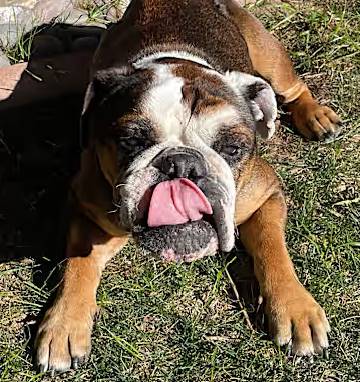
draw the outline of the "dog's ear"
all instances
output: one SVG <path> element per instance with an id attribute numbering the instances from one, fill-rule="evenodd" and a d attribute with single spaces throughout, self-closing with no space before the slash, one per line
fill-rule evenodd
<path id="1" fill-rule="evenodd" d="M 124 67 L 120 68 L 114 68 L 96 71 L 93 77 L 87 88 L 84 99 L 80 122 L 80 143 L 82 148 L 86 148 L 89 143 L 90 128 L 89 125 L 89 116 L 92 110 L 97 106 L 98 106 L 115 91 L 131 86 L 132 86 L 132 74 L 134 73 L 134 69 L 130 67 Z"/>
<path id="2" fill-rule="evenodd" d="M 277 104 L 275 94 L 274 92 L 268 83 L 262 79 L 248 74 L 235 71 L 226 73 L 226 78 L 235 92 L 240 96 L 245 97 L 245 99 L 249 104 L 256 123 L 257 132 L 261 135 L 262 138 L 267 139 L 271 138 L 275 131 L 275 122 L 277 115 Z"/>

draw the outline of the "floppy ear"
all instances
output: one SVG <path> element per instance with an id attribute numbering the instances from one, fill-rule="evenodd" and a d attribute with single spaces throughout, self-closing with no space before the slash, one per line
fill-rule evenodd
<path id="1" fill-rule="evenodd" d="M 263 139 L 267 139 L 271 138 L 275 131 L 275 122 L 277 115 L 277 104 L 274 92 L 268 83 L 262 79 L 248 74 L 235 71 L 225 73 L 228 81 L 237 94 L 244 97 L 249 104 L 256 123 L 256 129 Z"/>
<path id="2" fill-rule="evenodd" d="M 131 76 L 134 72 L 133 68 L 127 67 L 120 68 L 116 68 L 100 70 L 95 73 L 87 88 L 84 99 L 80 122 L 80 143 L 82 148 L 86 148 L 89 143 L 90 132 L 89 119 L 89 115 L 94 108 L 99 105 L 116 90 L 132 85 Z"/>

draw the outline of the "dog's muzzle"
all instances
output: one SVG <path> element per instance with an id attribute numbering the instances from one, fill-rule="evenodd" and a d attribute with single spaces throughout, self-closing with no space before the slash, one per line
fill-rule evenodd
<path id="1" fill-rule="evenodd" d="M 130 223 L 135 238 L 143 248 L 159 254 L 165 261 L 191 261 L 209 255 L 215 254 L 218 249 L 228 251 L 233 247 L 234 237 L 233 214 L 232 201 L 228 191 L 219 176 L 211 175 L 209 166 L 202 154 L 191 148 L 180 147 L 166 149 L 156 156 L 148 168 L 141 170 L 138 174 L 132 173 L 125 183 L 132 185 L 133 195 L 136 194 L 135 198 L 141 197 L 135 202 L 128 191 L 126 196 L 127 187 L 122 188 L 123 192 L 120 213 Z"/>

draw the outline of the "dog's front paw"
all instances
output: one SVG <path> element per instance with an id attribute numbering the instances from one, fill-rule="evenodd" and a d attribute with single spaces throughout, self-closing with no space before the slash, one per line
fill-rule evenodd
<path id="1" fill-rule="evenodd" d="M 275 294 L 269 298 L 266 304 L 266 310 L 269 321 L 270 331 L 276 343 L 281 346 L 286 345 L 290 345 L 292 354 L 303 356 L 317 354 L 321 354 L 328 346 L 328 339 L 327 334 L 330 330 L 329 324 L 323 309 L 319 306 L 310 294 L 300 284 L 293 287 Z"/>
<path id="2" fill-rule="evenodd" d="M 94 309 L 87 307 L 81 311 L 77 307 L 73 307 L 66 309 L 60 304 L 58 304 L 48 310 L 38 330 L 35 342 L 35 354 L 37 366 L 41 372 L 50 371 L 54 374 L 56 372 L 63 372 L 72 368 L 76 369 L 79 365 L 85 361 L 89 355 L 91 347 L 91 335 Z"/>
<path id="3" fill-rule="evenodd" d="M 339 134 L 341 121 L 337 114 L 329 107 L 320 105 L 316 101 L 306 102 L 300 104 L 295 108 L 293 109 L 292 118 L 295 125 L 304 136 L 309 139 L 322 140 L 326 142 L 330 142 L 336 138 Z"/>

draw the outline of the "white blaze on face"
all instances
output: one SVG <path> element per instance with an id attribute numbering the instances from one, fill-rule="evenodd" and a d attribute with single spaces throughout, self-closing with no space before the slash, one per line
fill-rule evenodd
<path id="1" fill-rule="evenodd" d="M 142 103 L 142 110 L 152 123 L 161 141 L 170 141 L 176 143 L 181 144 L 184 129 L 190 117 L 190 109 L 182 102 L 183 98 L 182 89 L 185 81 L 181 78 L 173 76 L 165 65 L 160 65 L 156 70 L 156 80 L 152 87 L 144 96 Z"/>

